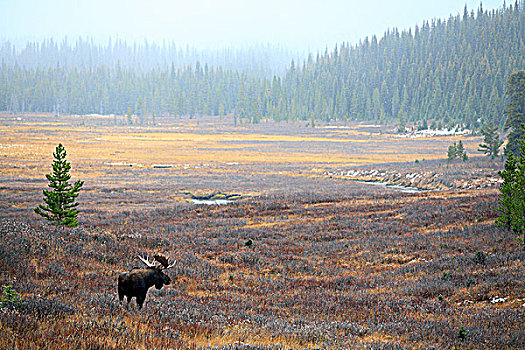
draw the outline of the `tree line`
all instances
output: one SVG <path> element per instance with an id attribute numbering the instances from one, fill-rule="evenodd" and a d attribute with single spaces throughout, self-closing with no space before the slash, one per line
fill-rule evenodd
<path id="1" fill-rule="evenodd" d="M 513 72 L 525 68 L 525 14 L 523 1 L 486 12 L 481 5 L 476 11 L 465 8 L 463 14 L 423 22 L 421 26 L 400 31 L 396 28 L 390 29 L 380 38 L 373 36 L 353 45 L 345 43 L 296 63 L 293 59 L 283 74 L 258 74 L 257 70 L 195 62 L 186 65 L 175 61 L 177 51 L 145 44 L 141 50 L 120 42 L 106 47 L 98 46 L 89 41 L 81 41 L 75 46 L 50 43 L 30 45 L 18 55 L 9 44 L 1 49 L 0 84 L 0 109 L 15 112 L 31 111 L 80 114 L 91 113 L 134 115 L 144 124 L 154 115 L 188 116 L 233 114 L 239 120 L 256 123 L 264 119 L 325 121 L 354 120 L 396 121 L 400 127 L 412 123 L 439 128 L 460 126 L 477 129 L 491 121 L 500 129 L 505 123 L 504 117 L 506 81 Z"/>
<path id="2" fill-rule="evenodd" d="M 436 19 L 406 31 L 390 30 L 381 38 L 366 38 L 356 46 L 343 45 L 314 59 L 310 57 L 304 65 L 299 68 L 292 66 L 285 76 L 283 86 L 288 112 L 305 118 L 309 113 L 316 118 L 328 120 L 341 119 L 357 119 L 380 120 L 397 119 L 402 126 L 408 121 L 441 123 L 445 126 L 461 125 L 477 129 L 490 120 L 500 127 L 504 124 L 503 112 L 505 105 L 505 95 L 506 81 L 513 72 L 525 68 L 525 14 L 523 3 L 517 2 L 513 5 L 486 12 L 481 5 L 476 12 L 465 9 L 462 15 L 451 16 L 447 21 Z"/>
<path id="3" fill-rule="evenodd" d="M 37 42 L 16 43 L 8 40 L 0 41 L 0 59 L 8 65 L 17 65 L 28 68 L 52 68 L 58 66 L 71 68 L 94 67 L 103 66 L 129 68 L 137 72 L 147 72 L 153 69 L 168 69 L 172 64 L 177 68 L 193 65 L 198 62 L 212 66 L 221 67 L 225 70 L 236 70 L 260 77 L 270 77 L 276 74 L 283 74 L 293 57 L 302 57 L 303 54 L 272 44 L 247 46 L 236 48 L 204 48 L 198 49 L 188 46 L 181 46 L 173 42 L 165 42 L 161 44 L 147 41 L 130 43 L 121 39 L 109 37 L 106 43 L 95 42 L 94 40 L 80 37 L 73 41 L 65 37 L 59 42 L 52 38 Z"/>

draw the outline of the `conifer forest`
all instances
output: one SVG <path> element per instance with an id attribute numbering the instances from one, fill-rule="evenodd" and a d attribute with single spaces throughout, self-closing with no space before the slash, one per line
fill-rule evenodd
<path id="1" fill-rule="evenodd" d="M 144 124 L 154 115 L 168 115 L 172 117 L 234 114 L 238 118 L 254 124 L 264 119 L 283 120 L 375 120 L 382 122 L 389 120 L 428 122 L 452 127 L 457 125 L 475 129 L 490 121 L 501 127 L 504 123 L 505 85 L 509 75 L 514 71 L 525 68 L 525 12 L 522 4 L 518 3 L 487 12 L 481 5 L 476 11 L 465 9 L 463 14 L 424 22 L 420 25 L 406 30 L 391 28 L 381 37 L 366 37 L 354 46 L 346 43 L 295 61 L 292 53 L 279 47 L 263 46 L 239 51 L 201 52 L 168 44 L 130 44 L 115 39 L 103 45 L 80 39 L 58 43 L 51 40 L 27 44 L 19 49 L 6 40 L 0 45 L 0 110 L 15 112 L 48 112 L 52 113 L 137 115 Z"/>

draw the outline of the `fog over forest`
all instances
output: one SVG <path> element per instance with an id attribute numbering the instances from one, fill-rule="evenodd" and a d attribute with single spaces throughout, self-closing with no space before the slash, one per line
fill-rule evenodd
<path id="1" fill-rule="evenodd" d="M 342 42 L 329 49 L 304 55 L 276 45 L 265 45 L 236 49 L 199 50 L 178 46 L 175 42 L 159 44 L 152 42 L 135 43 L 111 38 L 106 44 L 84 39 L 56 41 L 52 39 L 27 44 L 21 49 L 5 40 L 0 47 L 2 62 L 0 69 L 0 109 L 15 112 L 41 112 L 86 114 L 91 113 L 137 115 L 141 124 L 150 123 L 155 115 L 174 117 L 186 116 L 233 115 L 236 121 L 255 123 L 265 120 L 322 120 L 327 122 L 353 120 L 396 121 L 402 128 L 408 121 L 421 127 L 478 129 L 490 120 L 502 128 L 506 78 L 514 71 L 525 68 L 525 12 L 521 2 L 486 10 L 481 4 L 474 10 L 465 6 L 462 13 L 442 19 L 423 20 L 421 24 L 405 29 L 391 28 L 380 36 L 367 36 L 355 44 Z"/>
<path id="2" fill-rule="evenodd" d="M 204 48 L 243 48 L 271 44 L 294 51 L 315 53 L 344 42 L 355 44 L 367 36 L 382 36 L 389 28 L 408 29 L 425 20 L 444 19 L 462 12 L 465 5 L 470 9 L 479 7 L 481 0 L 459 0 L 427 1 L 403 0 L 394 2 L 381 0 L 362 1 L 354 0 L 289 0 L 283 1 L 271 0 L 260 2 L 237 0 L 197 0 L 189 2 L 178 0 L 159 0 L 149 1 L 129 0 L 74 2 L 59 0 L 0 1 L 0 39 L 9 40 L 21 48 L 27 41 L 36 42 L 52 39 L 59 43 L 67 36 L 70 42 L 80 37 L 86 40 L 93 39 L 98 44 L 106 44 L 109 38 L 139 44 L 146 41 L 162 46 L 164 42 L 174 43 L 179 47 Z M 504 4 L 504 0 L 483 0 L 483 7 L 487 10 L 499 8 Z"/>

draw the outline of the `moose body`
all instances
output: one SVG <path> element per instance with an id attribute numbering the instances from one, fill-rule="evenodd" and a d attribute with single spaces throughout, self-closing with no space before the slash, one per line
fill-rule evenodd
<path id="1" fill-rule="evenodd" d="M 128 272 L 121 273 L 118 278 L 118 293 L 120 302 L 126 295 L 128 304 L 134 296 L 136 299 L 137 304 L 141 309 L 144 302 L 148 291 L 150 287 L 155 286 L 156 289 L 160 289 L 165 285 L 169 285 L 171 281 L 170 277 L 166 275 L 163 271 L 164 270 L 173 266 L 174 265 L 167 266 L 167 264 L 155 265 L 139 256 L 140 259 L 147 264 L 148 268 L 134 268 Z"/>

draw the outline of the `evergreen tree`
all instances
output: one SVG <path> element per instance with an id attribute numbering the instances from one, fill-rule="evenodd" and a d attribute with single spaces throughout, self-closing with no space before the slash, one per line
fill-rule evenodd
<path id="1" fill-rule="evenodd" d="M 455 141 L 452 146 L 451 144 L 448 148 L 447 155 L 447 161 L 450 162 L 456 159 L 456 158 L 460 158 L 463 162 L 468 160 L 468 156 L 461 140 L 457 143 L 457 145 Z"/>
<path id="2" fill-rule="evenodd" d="M 478 151 L 482 152 L 493 159 L 499 155 L 499 149 L 503 143 L 503 141 L 499 139 L 498 128 L 492 120 L 482 128 L 481 132 L 484 137 L 483 143 L 479 145 Z"/>
<path id="3" fill-rule="evenodd" d="M 406 117 L 404 112 L 402 111 L 400 111 L 398 115 L 399 116 L 398 127 L 398 132 L 403 133 L 407 132 L 406 131 Z"/>
<path id="4" fill-rule="evenodd" d="M 244 118 L 249 118 L 249 116 L 250 110 L 249 112 L 250 103 L 248 95 L 245 88 L 244 84 L 241 82 L 239 89 L 234 113 L 237 118 L 242 122 L 243 117 Z"/>
<path id="5" fill-rule="evenodd" d="M 449 146 L 448 148 L 447 157 L 447 161 L 449 162 L 454 160 L 457 156 L 457 146 L 455 141 L 454 144 Z"/>
<path id="6" fill-rule="evenodd" d="M 523 138 L 518 141 L 520 145 L 520 157 L 514 156 L 510 150 L 505 164 L 504 170 L 499 172 L 504 182 L 500 185 L 500 193 L 498 206 L 499 216 L 496 220 L 496 225 L 511 231 L 517 235 L 525 234 L 525 141 Z"/>
<path id="7" fill-rule="evenodd" d="M 455 156 L 459 158 L 462 158 L 465 153 L 465 150 L 463 144 L 461 140 L 460 139 L 456 147 L 456 154 Z"/>
<path id="8" fill-rule="evenodd" d="M 50 182 L 48 185 L 52 190 L 43 190 L 45 205 L 40 204 L 34 211 L 48 220 L 55 225 L 61 225 L 70 227 L 74 227 L 78 226 L 77 217 L 79 212 L 76 208 L 79 204 L 74 200 L 78 197 L 80 189 L 85 182 L 78 180 L 72 186 L 69 182 L 71 176 L 69 173 L 71 167 L 70 163 L 66 160 L 66 151 L 62 144 L 59 144 L 53 154 L 54 160 L 52 165 L 53 169 L 53 173 L 45 175 Z"/>
<path id="9" fill-rule="evenodd" d="M 505 131 L 509 130 L 508 139 L 508 143 L 506 147 L 506 153 L 511 152 L 518 155 L 520 151 L 520 145 L 518 141 L 523 135 L 523 130 L 521 127 L 525 122 L 525 71 L 522 70 L 512 74 L 509 78 L 507 83 L 506 94 L 508 101 L 507 105 L 504 111 L 507 117 L 504 128 Z"/>

